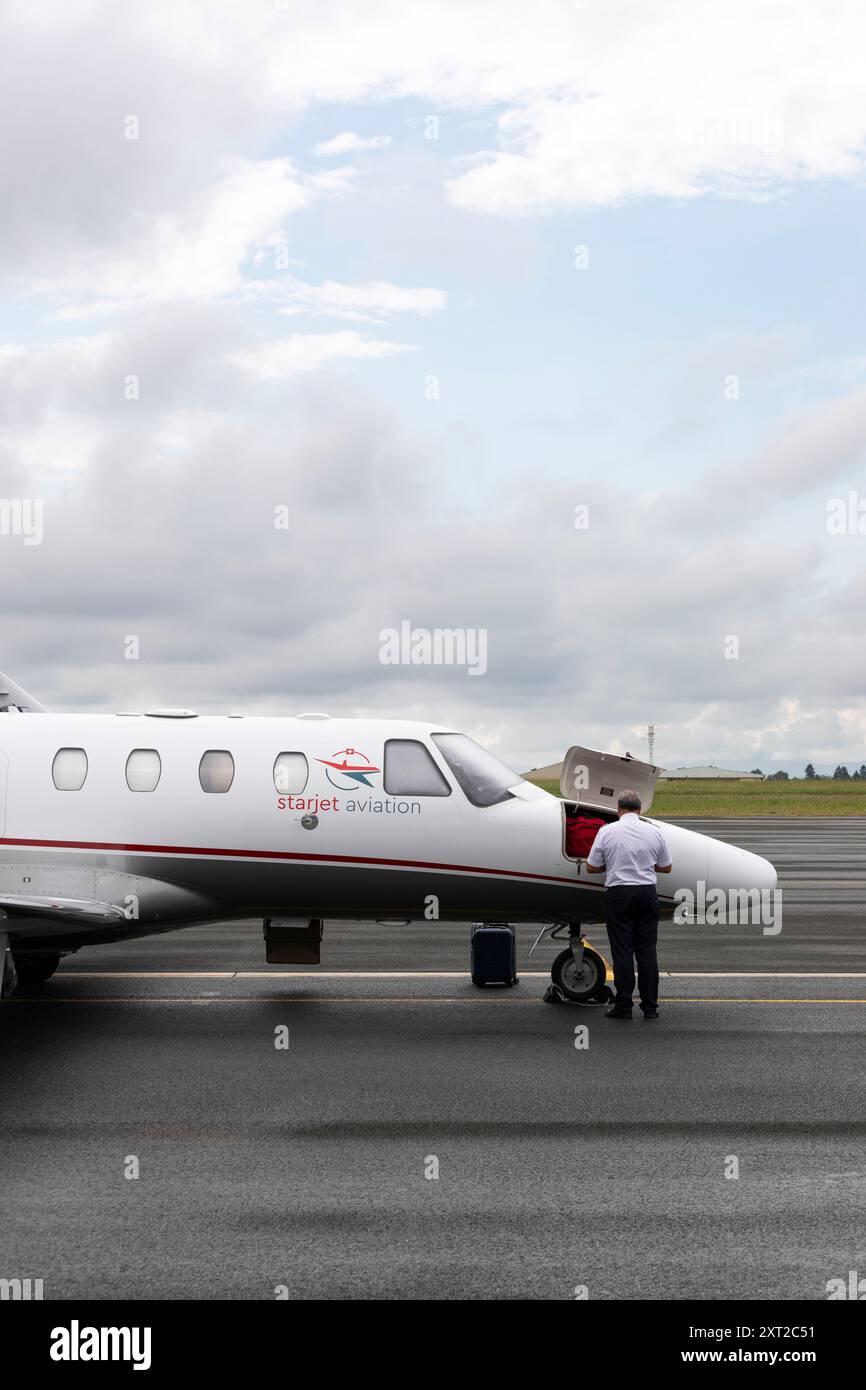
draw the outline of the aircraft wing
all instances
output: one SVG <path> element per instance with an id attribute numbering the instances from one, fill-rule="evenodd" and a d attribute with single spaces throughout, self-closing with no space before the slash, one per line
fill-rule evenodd
<path id="1" fill-rule="evenodd" d="M 0 916 L 9 919 L 34 918 L 69 923 L 79 922 L 83 925 L 105 925 L 126 920 L 126 915 L 123 909 L 105 902 L 50 896 L 0 894 Z"/>
<path id="2" fill-rule="evenodd" d="M 0 712 L 7 712 L 10 708 L 23 710 L 27 712 L 46 712 L 46 707 L 29 694 L 21 687 L 2 672 L 0 672 Z"/>

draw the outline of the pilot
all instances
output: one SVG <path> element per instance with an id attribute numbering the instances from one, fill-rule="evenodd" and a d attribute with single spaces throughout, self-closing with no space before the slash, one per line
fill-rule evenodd
<path id="1" fill-rule="evenodd" d="M 672 866 L 671 854 L 660 828 L 640 818 L 641 800 L 636 791 L 624 790 L 618 797 L 618 821 L 604 826 L 597 834 L 585 864 L 589 873 L 605 873 L 607 928 L 613 960 L 616 992 L 614 1003 L 606 1012 L 607 1018 L 631 1019 L 635 977 L 634 962 L 636 958 L 641 1007 L 646 1020 L 657 1019 L 659 973 L 657 959 L 658 902 L 656 888 L 656 873 L 670 873 Z"/>

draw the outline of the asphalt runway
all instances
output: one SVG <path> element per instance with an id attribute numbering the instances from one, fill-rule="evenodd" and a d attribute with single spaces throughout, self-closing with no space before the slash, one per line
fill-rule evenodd
<path id="1" fill-rule="evenodd" d="M 476 992 L 468 981 L 466 926 L 391 928 L 327 922 L 321 968 L 265 966 L 260 923 L 226 924 L 80 952 L 39 993 L 0 1005 L 0 1165 L 3 1173 L 0 1278 L 42 1278 L 45 1298 L 238 1299 L 387 1298 L 570 1299 L 584 1286 L 590 1299 L 822 1299 L 829 1280 L 866 1268 L 866 821 L 820 819 L 689 822 L 771 858 L 779 869 L 785 917 L 779 937 L 763 937 L 760 927 L 663 929 L 662 1019 L 609 1022 L 597 1010 L 542 1004 L 552 945 L 526 960 L 533 929 L 520 928 L 519 987 Z"/>

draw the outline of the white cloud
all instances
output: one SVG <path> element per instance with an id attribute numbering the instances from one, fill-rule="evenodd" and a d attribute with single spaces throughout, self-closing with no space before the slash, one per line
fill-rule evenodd
<path id="1" fill-rule="evenodd" d="M 530 27 L 520 5 L 470 6 L 459 0 L 438 0 L 435 23 L 420 23 L 418 7 L 373 0 L 354 16 L 335 3 L 179 6 L 160 0 L 122 16 L 103 0 L 70 5 L 47 26 L 30 6 L 9 6 L 0 18 L 0 122 L 17 132 L 0 153 L 0 181 L 6 193 L 0 243 L 6 280 L 23 294 L 35 287 L 95 307 L 233 292 L 250 255 L 284 231 L 286 219 L 318 198 L 347 196 L 359 173 L 349 165 L 303 173 L 281 158 L 250 160 L 248 156 L 287 139 L 300 115 L 337 104 L 376 108 L 377 116 L 398 103 L 415 103 L 404 128 L 422 155 L 434 152 L 423 136 L 423 113 L 436 114 L 442 126 L 436 170 L 454 207 L 501 216 L 608 206 L 640 198 L 768 198 L 808 181 L 862 178 L 866 129 L 860 56 L 866 39 L 866 9 L 856 0 L 816 7 L 810 0 L 642 5 L 632 0 L 576 7 L 570 0 L 538 0 Z M 385 148 L 389 135 L 361 136 L 350 128 L 315 146 L 324 157 Z M 138 107 L 141 139 L 125 141 L 122 121 Z M 449 157 L 455 135 L 463 154 Z"/>
<path id="2" fill-rule="evenodd" d="M 385 136 L 362 137 L 351 131 L 346 131 L 325 142 L 318 143 L 314 148 L 314 154 L 321 156 L 329 156 L 374 150 L 386 147 L 391 143 L 391 137 Z"/>
<path id="3" fill-rule="evenodd" d="M 154 219 L 131 246 L 119 247 L 111 254 L 82 255 L 53 275 L 34 277 L 32 292 L 62 301 L 61 317 L 111 312 L 142 304 L 179 300 L 208 300 L 243 288 L 242 268 L 263 248 L 287 240 L 287 223 L 292 214 L 309 205 L 310 196 L 303 187 L 290 160 L 279 158 L 257 162 L 244 162 L 212 186 L 194 196 L 175 212 Z"/>
<path id="4" fill-rule="evenodd" d="M 342 165 L 325 169 L 303 175 L 303 185 L 313 198 L 342 198 L 353 192 L 357 181 L 358 170 L 352 165 Z"/>
<path id="5" fill-rule="evenodd" d="M 282 339 L 268 341 L 229 355 L 227 360 L 245 375 L 262 379 L 280 379 L 296 372 L 318 369 L 337 359 L 380 359 L 415 350 L 411 344 L 369 338 L 352 329 L 328 334 L 295 334 Z"/>
<path id="6" fill-rule="evenodd" d="M 181 7 L 159 0 L 119 19 L 107 3 L 71 5 L 48 27 L 25 5 L 8 8 L 0 41 L 7 62 L 0 93 L 16 135 L 0 169 L 7 192 L 21 185 L 51 206 L 55 186 L 68 193 L 72 171 L 61 155 L 72 136 L 127 184 L 131 162 L 111 133 L 134 92 L 142 95 L 142 147 L 136 156 L 150 183 L 182 188 L 195 174 L 195 157 L 208 169 L 221 142 L 225 148 L 246 127 L 274 137 L 303 112 L 338 104 L 386 108 L 389 102 L 415 102 L 460 136 L 484 141 L 452 167 L 447 192 L 457 206 L 503 215 L 578 207 L 604 207 L 635 198 L 769 197 L 804 182 L 862 176 L 866 127 L 861 56 L 866 38 L 866 11 L 859 0 L 817 6 L 810 0 L 733 0 L 647 5 L 631 0 L 576 7 L 570 0 L 537 0 L 531 27 L 521 5 L 471 6 L 460 0 L 437 0 L 435 23 L 419 21 L 419 7 L 372 0 L 355 14 L 328 0 L 241 8 L 230 2 Z M 49 156 L 53 177 L 46 185 L 16 163 L 48 135 L 39 94 L 45 84 L 21 81 L 30 63 L 44 69 L 67 128 Z M 388 134 L 364 137 L 348 129 L 315 147 L 324 157 L 384 147 Z M 94 206 L 114 219 L 104 183 L 94 179 Z M 17 217 L 14 195 L 7 198 L 7 216 Z M 110 56 L 93 67 L 94 52 Z"/>
<path id="7" fill-rule="evenodd" d="M 670 765 L 710 761 L 745 767 L 775 761 L 861 761 L 866 704 L 862 691 L 862 615 L 866 582 L 839 583 L 822 568 L 835 542 L 822 536 L 792 557 L 789 538 L 738 477 L 727 486 L 742 496 L 740 514 L 719 516 L 717 481 L 685 476 L 680 487 L 697 525 L 671 524 L 672 499 L 650 518 L 614 480 L 594 472 L 554 482 L 535 470 L 486 496 L 480 509 L 454 508 L 445 458 L 425 433 L 405 431 L 395 410 L 372 398 L 352 377 L 308 370 L 326 363 L 407 350 L 354 332 L 298 336 L 232 350 L 236 305 L 155 312 L 114 335 L 0 352 L 0 455 L 15 455 L 3 483 L 8 496 L 42 496 L 48 462 L 65 491 L 46 492 L 46 540 L 25 558 L 8 537 L 0 546 L 0 583 L 17 598 L 6 616 L 7 663 L 49 700 L 136 707 L 141 703 L 279 710 L 304 707 L 416 713 L 498 737 L 501 753 L 523 767 L 550 761 L 574 741 L 637 753 L 632 732 L 654 714 L 660 727 L 659 758 Z M 405 618 L 420 626 L 479 626 L 488 629 L 491 663 L 481 696 L 454 670 L 381 667 L 377 633 Z M 144 364 L 141 401 L 124 402 L 118 371 L 129 360 Z M 149 657 L 135 672 L 122 659 L 122 637 L 141 632 Z M 590 530 L 576 533 L 572 524 L 575 488 L 590 506 Z M 731 631 L 741 638 L 741 660 L 725 661 L 722 640 Z M 292 531 L 274 531 L 276 503 L 291 506 Z M 545 563 L 514 563 L 528 541 Z M 233 371 L 218 375 L 217 359 L 234 352 Z M 302 576 L 320 573 L 325 556 L 328 583 L 305 583 Z M 788 482 L 771 471 L 775 492 L 785 496 Z M 261 395 L 260 381 L 278 381 L 281 389 Z M 595 582 L 604 602 L 583 602 Z M 838 462 L 850 458 L 844 430 Z"/>
<path id="8" fill-rule="evenodd" d="M 294 279 L 280 300 L 285 300 L 279 312 L 289 315 L 313 314 L 379 323 L 387 322 L 402 313 L 415 313 L 425 316 L 437 314 L 445 308 L 447 297 L 446 291 L 433 288 L 408 288 L 381 281 L 352 285 L 329 281 L 321 285 L 311 285 Z"/>
<path id="9" fill-rule="evenodd" d="M 816 6 L 809 0 L 734 0 L 646 5 L 637 0 L 575 6 L 570 0 L 538 0 L 529 26 L 522 5 L 471 6 L 460 0 L 438 0 L 434 23 L 418 5 L 394 6 L 391 0 L 371 0 L 354 19 L 340 4 L 318 3 L 242 14 L 231 3 L 186 15 L 188 63 L 211 72 L 240 65 L 253 77 L 260 106 L 278 113 L 334 103 L 383 106 L 388 100 L 414 100 L 464 134 L 472 127 L 459 116 L 496 113 L 496 144 L 476 150 L 473 165 L 457 171 L 447 187 L 458 205 L 494 214 L 522 214 L 559 208 L 607 206 L 639 197 L 688 198 L 707 196 L 765 198 L 804 181 L 857 178 L 863 172 L 866 112 L 862 97 L 862 53 L 866 39 L 866 12 L 859 0 Z"/>
<path id="10" fill-rule="evenodd" d="M 671 729 L 664 760 L 743 762 L 743 747 L 852 757 L 866 727 L 861 631 L 866 585 L 826 571 L 861 540 L 827 541 L 819 495 L 814 528 L 795 549 L 777 511 L 831 478 L 840 492 L 859 485 L 866 449 L 866 404 L 860 363 L 821 384 L 822 405 L 757 432 L 724 434 L 725 466 L 662 488 L 648 469 L 643 507 L 602 468 L 553 483 L 542 437 L 533 434 L 522 473 L 497 455 L 497 431 L 520 399 L 504 360 L 556 357 L 512 297 L 488 320 L 509 353 L 486 359 L 495 402 L 459 400 L 470 353 L 484 362 L 485 341 L 436 334 L 457 390 L 413 437 L 400 422 L 412 403 L 365 397 L 354 373 L 315 369 L 413 352 L 414 345 L 354 330 L 270 337 L 263 307 L 370 324 L 442 312 L 446 277 L 474 235 L 470 298 L 498 257 L 501 287 L 535 293 L 550 262 L 520 255 L 531 234 L 463 212 L 508 215 L 602 207 L 640 198 L 769 198 L 808 181 L 861 178 L 866 125 L 861 66 L 866 11 L 846 0 L 825 8 L 791 0 L 589 5 L 537 0 L 531 27 L 516 0 L 492 7 L 438 0 L 432 25 L 425 9 L 372 0 L 354 13 L 342 3 L 111 6 L 98 0 L 71 0 L 47 20 L 45 7 L 14 4 L 0 13 L 0 123 L 15 133 L 0 149 L 0 265 L 15 294 L 42 294 L 59 314 L 120 310 L 117 334 L 32 348 L 45 327 L 23 309 L 24 347 L 0 353 L 0 460 L 7 495 L 66 489 L 38 549 L 0 545 L 3 591 L 17 593 L 6 624 L 16 660 L 86 700 L 86 666 L 121 705 L 139 680 L 167 703 L 304 704 L 436 714 L 457 726 L 481 727 L 522 765 L 549 760 L 576 738 L 600 746 L 634 746 L 629 731 L 654 714 Z M 425 626 L 487 626 L 492 659 L 482 698 L 443 670 L 384 672 L 377 658 L 377 631 L 404 618 Z M 721 296 L 706 295 L 718 329 L 704 352 L 664 371 L 689 409 L 708 377 L 746 368 L 754 401 L 793 351 L 787 325 L 737 339 Z M 359 170 L 335 160 L 311 173 L 280 154 L 309 139 L 309 113 L 365 106 L 340 122 L 399 121 L 400 144 Z M 145 626 L 150 668 L 122 661 L 121 635 Z M 384 147 L 345 130 L 317 152 L 327 157 Z M 291 239 L 291 266 L 316 284 L 265 271 L 275 247 Z M 298 526 L 289 539 L 272 528 L 273 504 L 287 500 Z M 773 325 L 779 309 L 755 282 L 755 321 Z M 742 636 L 742 660 L 725 662 L 720 642 L 728 631 Z M 574 532 L 573 503 L 586 498 L 593 528 Z M 126 112 L 141 114 L 141 139 L 123 139 Z M 141 376 L 141 400 L 124 399 L 125 373 Z M 441 141 L 424 142 L 425 114 L 438 115 Z M 316 206 L 323 215 L 297 233 L 291 219 Z M 807 241 L 801 264 L 812 265 L 829 247 Z M 464 501 L 470 485 L 484 498 L 474 512 Z M 575 439 L 585 440 L 586 415 L 576 414 Z"/>

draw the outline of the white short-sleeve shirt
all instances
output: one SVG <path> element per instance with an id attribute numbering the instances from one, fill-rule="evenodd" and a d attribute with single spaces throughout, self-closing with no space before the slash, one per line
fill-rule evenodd
<path id="1" fill-rule="evenodd" d="M 656 884 L 655 866 L 667 867 L 672 862 L 670 852 L 663 834 L 658 827 L 642 819 L 635 812 L 627 812 L 617 821 L 600 828 L 586 861 L 594 867 L 606 869 L 605 887 Z"/>

